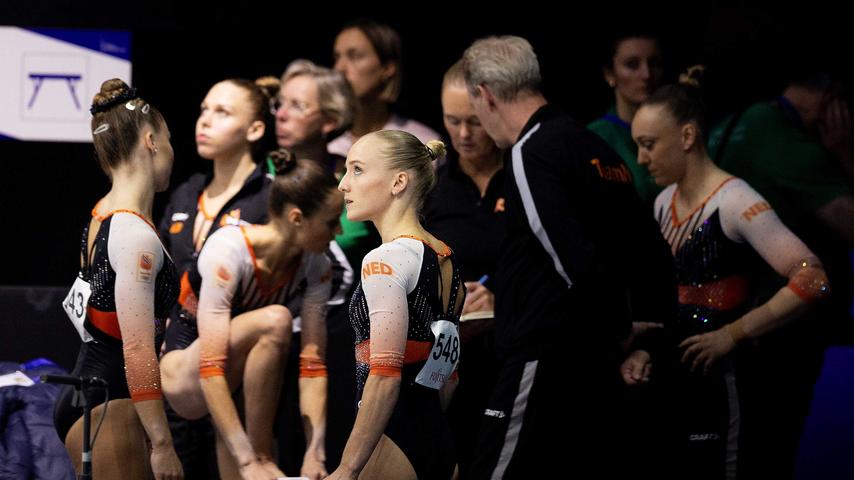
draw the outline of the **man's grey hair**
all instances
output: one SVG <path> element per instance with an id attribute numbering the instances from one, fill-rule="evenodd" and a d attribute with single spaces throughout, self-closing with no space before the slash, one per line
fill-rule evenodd
<path id="1" fill-rule="evenodd" d="M 475 41 L 463 54 L 463 68 L 467 88 L 473 96 L 478 96 L 476 86 L 485 84 L 498 99 L 507 102 L 514 101 L 521 92 L 539 92 L 541 79 L 538 61 L 531 44 L 524 38 L 516 36 L 492 36 Z"/>

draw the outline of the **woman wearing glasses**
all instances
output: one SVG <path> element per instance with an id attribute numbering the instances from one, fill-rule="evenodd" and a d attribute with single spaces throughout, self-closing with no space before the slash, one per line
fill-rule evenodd
<path id="1" fill-rule="evenodd" d="M 282 76 L 280 89 L 273 105 L 276 124 L 275 132 L 278 146 L 291 151 L 299 158 L 305 158 L 319 162 L 330 171 L 337 172 L 344 170 L 344 157 L 328 153 L 327 148 L 328 141 L 350 127 L 353 123 L 355 98 L 349 86 L 341 75 L 327 68 L 318 66 L 307 60 L 300 59 L 290 63 Z"/>
<path id="2" fill-rule="evenodd" d="M 295 60 L 288 66 L 281 79 L 281 87 L 274 103 L 277 146 L 295 153 L 296 158 L 312 159 L 340 178 L 344 171 L 344 154 L 332 153 L 328 143 L 353 125 L 357 101 L 353 91 L 343 75 L 330 69 L 318 66 L 307 60 Z M 336 242 L 346 256 L 349 265 L 359 264 L 366 253 L 379 244 L 379 237 L 367 222 L 350 222 L 342 215 L 342 234 L 336 237 Z M 275 152 L 270 157 L 280 155 Z"/>

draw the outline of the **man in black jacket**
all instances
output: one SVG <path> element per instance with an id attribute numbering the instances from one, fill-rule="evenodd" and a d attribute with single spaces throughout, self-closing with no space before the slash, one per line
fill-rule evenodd
<path id="1" fill-rule="evenodd" d="M 505 199 L 507 234 L 501 248 L 496 275 L 496 347 L 503 370 L 484 416 L 474 471 L 476 478 L 534 478 L 539 475 L 566 477 L 566 471 L 593 472 L 596 478 L 620 472 L 623 430 L 620 367 L 624 354 L 619 345 L 629 336 L 633 322 L 666 322 L 674 315 L 676 299 L 672 257 L 653 218 L 645 210 L 633 188 L 631 174 L 620 158 L 600 139 L 546 101 L 540 90 L 539 64 L 530 44 L 524 38 L 508 36 L 479 39 L 464 53 L 464 72 L 472 105 L 484 128 L 500 148 L 509 148 L 505 164 Z"/>

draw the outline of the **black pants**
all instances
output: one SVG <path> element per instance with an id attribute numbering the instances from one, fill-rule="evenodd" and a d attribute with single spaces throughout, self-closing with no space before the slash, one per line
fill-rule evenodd
<path id="1" fill-rule="evenodd" d="M 459 367 L 459 382 L 447 412 L 448 421 L 453 434 L 457 452 L 457 461 L 462 480 L 468 478 L 478 437 L 481 420 L 497 380 L 498 368 L 494 348 L 494 338 L 491 331 L 472 338 L 463 344 Z"/>
<path id="2" fill-rule="evenodd" d="M 686 366 L 679 365 L 674 376 L 667 386 L 670 417 L 668 424 L 671 436 L 668 451 L 672 452 L 671 469 L 671 478 L 676 478 L 680 472 L 686 478 L 701 480 L 736 479 L 740 450 L 742 414 L 736 376 L 730 361 L 724 361 L 706 375 L 689 372 Z"/>
<path id="3" fill-rule="evenodd" d="M 504 359 L 497 383 L 484 415 L 470 478 L 581 478 L 582 472 L 595 472 L 595 478 L 610 478 L 621 473 L 626 466 L 615 460 L 625 447 L 622 432 L 623 401 L 619 375 L 619 356 L 602 354 L 615 349 L 604 346 L 585 345 L 584 350 L 593 356 L 582 356 L 565 345 L 549 344 L 528 350 L 536 353 L 512 355 Z"/>

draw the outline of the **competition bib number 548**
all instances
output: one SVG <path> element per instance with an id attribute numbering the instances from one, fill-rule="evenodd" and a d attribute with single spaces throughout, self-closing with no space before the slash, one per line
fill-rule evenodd
<path id="1" fill-rule="evenodd" d="M 441 320 L 431 323 L 431 329 L 435 337 L 434 343 L 426 363 L 415 379 L 416 382 L 429 388 L 440 389 L 453 372 L 459 359 L 460 351 L 460 343 L 458 327 L 452 322 L 445 320 Z"/>

